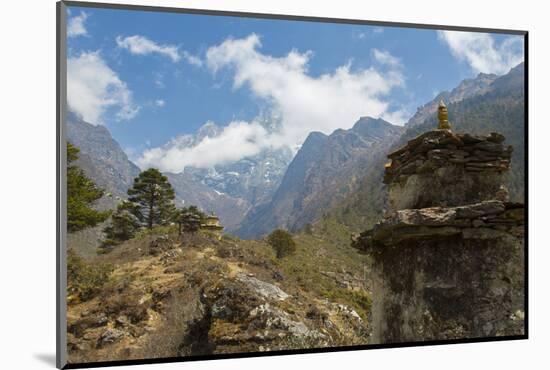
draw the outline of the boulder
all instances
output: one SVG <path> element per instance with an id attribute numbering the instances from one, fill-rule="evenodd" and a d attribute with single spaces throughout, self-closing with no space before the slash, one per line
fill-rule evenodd
<path id="1" fill-rule="evenodd" d="M 243 283 L 251 290 L 262 297 L 267 298 L 272 300 L 281 301 L 286 299 L 290 296 L 278 287 L 270 283 L 265 282 L 253 277 L 241 273 L 237 275 L 237 280 Z"/>
<path id="2" fill-rule="evenodd" d="M 100 335 L 100 336 L 97 343 L 97 347 L 100 348 L 106 345 L 114 343 L 122 339 L 125 335 L 126 334 L 122 331 L 117 329 L 110 328 L 106 330 Z"/>

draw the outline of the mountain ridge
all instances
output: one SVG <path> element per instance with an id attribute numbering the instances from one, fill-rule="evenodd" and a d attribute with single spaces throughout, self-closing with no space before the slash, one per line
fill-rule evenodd
<path id="1" fill-rule="evenodd" d="M 474 134 L 489 134 L 493 132 L 498 132 L 506 136 L 506 143 L 513 146 L 511 169 L 506 175 L 505 184 L 509 188 L 511 200 L 524 202 L 524 176 L 525 143 L 524 130 L 525 124 L 524 95 L 524 63 L 520 63 L 507 73 L 495 79 L 484 93 L 471 96 L 462 100 L 448 104 L 449 118 L 454 132 L 468 132 Z M 372 226 L 385 213 L 387 194 L 382 182 L 384 166 L 387 160 L 385 153 L 381 153 L 376 163 L 365 173 L 360 181 L 361 185 L 336 207 L 328 211 L 331 217 L 348 227 L 355 232 Z M 424 132 L 432 130 L 437 126 L 437 116 L 435 112 L 419 124 L 405 126 L 402 136 L 393 143 L 394 149 L 402 146 L 409 140 Z"/>
<path id="2" fill-rule="evenodd" d="M 461 81 L 458 86 L 449 91 L 443 91 L 436 95 L 436 97 L 427 103 L 419 107 L 414 115 L 405 123 L 405 127 L 413 127 L 422 123 L 437 112 L 439 101 L 443 100 L 448 104 L 454 103 L 465 99 L 466 98 L 482 95 L 488 91 L 489 91 L 491 85 L 499 76 L 492 74 L 479 73 L 475 78 L 466 79 Z"/>
<path id="3" fill-rule="evenodd" d="M 337 129 L 330 136 L 317 132 L 310 133 L 291 163 L 271 201 L 252 209 L 243 221 L 243 226 L 235 232 L 241 237 L 258 237 L 265 234 L 274 228 L 280 227 L 292 230 L 297 230 L 321 216 L 325 210 L 331 208 L 335 203 L 356 186 L 354 172 L 362 172 L 364 168 L 369 166 L 371 157 L 391 144 L 391 136 L 401 131 L 401 127 L 393 125 L 381 119 L 362 117 L 349 130 Z"/>

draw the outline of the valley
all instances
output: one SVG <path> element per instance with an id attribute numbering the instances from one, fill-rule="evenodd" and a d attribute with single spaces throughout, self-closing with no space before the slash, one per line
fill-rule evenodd
<path id="1" fill-rule="evenodd" d="M 439 150 L 440 131 L 436 130 L 441 99 L 447 100 L 453 138 L 473 137 L 472 158 L 491 156 L 475 146 L 477 142 L 488 141 L 487 145 L 512 145 L 513 153 L 503 178 L 510 199 L 500 200 L 498 213 L 488 209 L 476 222 L 487 223 L 501 213 L 494 226 L 500 231 L 498 223 L 523 227 L 519 204 L 524 202 L 525 152 L 524 121 L 524 67 L 522 63 L 503 76 L 481 74 L 464 81 L 451 91 L 441 93 L 420 108 L 403 127 L 379 118 L 359 117 L 352 127 L 328 133 L 311 132 L 296 152 L 288 148 L 271 148 L 233 162 L 204 168 L 190 166 L 178 173 L 140 168 L 133 163 L 104 126 L 95 126 L 71 114 L 67 124 L 67 140 L 81 151 L 74 164 L 104 192 L 94 205 L 96 211 L 112 211 L 109 218 L 88 228 L 69 233 L 68 242 L 70 265 L 68 300 L 68 350 L 70 362 L 103 361 L 347 346 L 382 343 L 377 331 L 381 295 L 388 294 L 387 302 L 398 302 L 403 293 L 399 281 L 390 276 L 391 288 L 380 286 L 379 274 L 388 273 L 379 262 L 394 266 L 407 279 L 419 272 L 407 269 L 406 259 L 392 260 L 394 248 L 381 256 L 373 251 L 371 234 L 364 230 L 384 226 L 392 207 L 384 177 L 392 168 L 387 155 L 399 148 L 412 147 L 405 160 L 422 138 L 435 138 L 418 147 Z M 417 217 L 398 221 L 418 227 L 420 235 L 440 221 L 437 212 L 461 212 L 460 204 L 452 204 L 460 209 L 417 211 L 428 223 L 416 225 Z M 179 144 L 185 148 L 221 134 L 216 124 L 206 123 L 196 134 L 184 137 Z M 280 254 L 270 236 L 279 229 L 288 237 L 288 254 Z M 205 225 L 206 217 L 216 215 L 224 233 L 211 233 Z M 460 325 L 453 323 L 445 338 L 460 338 Z M 154 190 L 164 185 L 166 205 Z M 479 258 L 474 249 L 472 260 L 491 261 L 492 254 Z M 393 239 L 382 233 L 376 237 L 393 246 Z M 485 212 L 485 204 L 466 209 L 477 216 L 479 206 Z M 409 340 L 419 340 L 421 332 L 407 333 Z M 394 333 L 384 334 L 392 340 L 402 338 Z M 476 240 L 466 247 L 487 245 Z M 449 265 L 461 259 L 459 251 Z M 459 151 L 453 144 L 443 150 Z M 106 243 L 108 231 L 115 238 Z M 442 287 L 445 300 L 451 294 Z M 407 248 L 414 251 L 415 238 Z M 492 231 L 484 240 L 494 240 Z M 436 230 L 434 246 L 440 241 Z M 427 197 L 435 196 L 422 187 Z"/>

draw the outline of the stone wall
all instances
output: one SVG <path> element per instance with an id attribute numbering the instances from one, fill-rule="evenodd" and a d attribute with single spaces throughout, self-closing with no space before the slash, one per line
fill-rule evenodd
<path id="1" fill-rule="evenodd" d="M 362 233 L 353 240 L 353 246 L 373 258 L 373 305 L 371 322 L 373 326 L 373 343 L 388 343 L 469 338 L 508 335 L 523 335 L 524 329 L 524 204 L 507 202 L 507 193 L 501 182 L 502 173 L 508 169 L 512 148 L 503 146 L 503 135 L 474 136 L 466 134 L 455 134 L 448 130 L 438 130 L 425 133 L 412 140 L 404 147 L 390 154 L 384 181 L 389 186 L 391 209 L 375 227 Z"/>
<path id="2" fill-rule="evenodd" d="M 495 198 L 502 184 L 502 173 L 509 169 L 512 148 L 503 146 L 504 137 L 496 133 L 485 136 L 475 136 L 467 134 L 455 134 L 448 130 L 438 130 L 427 132 L 408 142 L 406 146 L 388 155 L 390 161 L 386 166 L 384 181 L 388 186 L 390 207 L 394 210 L 398 209 L 427 207 L 439 205 L 444 206 L 452 206 Z"/>

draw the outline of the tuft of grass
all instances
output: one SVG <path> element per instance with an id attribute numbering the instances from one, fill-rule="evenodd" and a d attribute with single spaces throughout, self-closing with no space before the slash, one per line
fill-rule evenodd
<path id="1" fill-rule="evenodd" d="M 285 277 L 283 284 L 288 287 L 297 286 L 303 291 L 318 297 L 324 297 L 332 302 L 344 304 L 353 308 L 366 321 L 370 312 L 372 302 L 369 293 L 365 290 L 352 290 L 340 285 L 336 279 L 330 276 L 331 272 L 342 276 L 347 275 L 357 278 L 364 278 L 365 266 L 368 262 L 368 257 L 358 254 L 349 244 L 349 232 L 346 227 L 331 219 L 327 218 L 315 225 L 309 230 L 293 236 L 296 243 L 296 250 L 294 254 L 283 260 L 274 259 L 274 263 L 282 272 Z"/>

